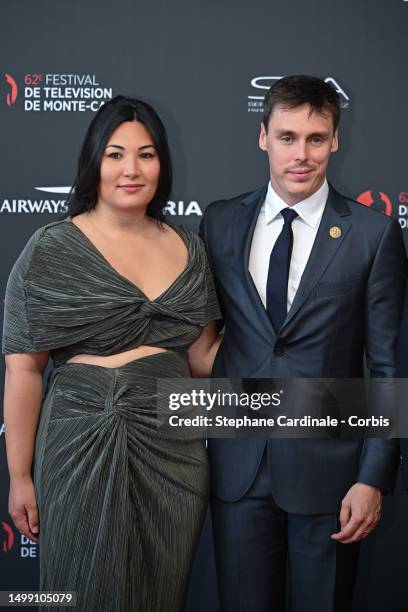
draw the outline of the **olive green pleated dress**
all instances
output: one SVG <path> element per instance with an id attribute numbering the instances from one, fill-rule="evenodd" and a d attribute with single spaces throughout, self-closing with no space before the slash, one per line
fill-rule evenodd
<path id="1" fill-rule="evenodd" d="M 185 350 L 200 334 L 203 326 L 220 315 L 203 245 L 193 232 L 183 227 L 174 228 L 188 247 L 188 261 L 185 269 L 170 287 L 152 302 L 135 285 L 115 271 L 91 242 L 70 220 L 66 219 L 43 227 L 34 234 L 13 268 L 6 291 L 3 353 L 24 353 L 50 350 L 54 365 L 42 406 L 34 459 L 34 478 L 40 514 L 40 590 L 77 591 L 77 610 L 85 612 L 175 612 L 183 609 L 187 582 L 208 499 L 208 468 L 205 444 L 201 439 L 167 439 L 156 420 L 156 378 L 190 377 Z M 129 350 L 140 345 L 162 346 L 166 351 L 113 368 L 66 362 L 76 354 L 111 355 Z"/>

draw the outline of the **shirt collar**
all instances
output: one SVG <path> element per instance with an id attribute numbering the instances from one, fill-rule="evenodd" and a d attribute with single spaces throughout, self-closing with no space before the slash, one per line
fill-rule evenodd
<path id="1" fill-rule="evenodd" d="M 292 207 L 298 214 L 300 218 L 313 228 L 316 228 L 321 218 L 329 193 L 329 186 L 326 178 L 319 190 L 304 200 L 303 200 Z M 268 225 L 280 212 L 289 205 L 278 195 L 269 182 L 264 206 L 265 214 L 265 221 Z"/>

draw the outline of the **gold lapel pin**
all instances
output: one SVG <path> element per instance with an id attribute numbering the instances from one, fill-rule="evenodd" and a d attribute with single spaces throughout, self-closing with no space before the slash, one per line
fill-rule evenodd
<path id="1" fill-rule="evenodd" d="M 336 239 L 340 237 L 342 233 L 341 229 L 337 226 L 332 226 L 329 231 L 329 233 L 330 237 Z"/>

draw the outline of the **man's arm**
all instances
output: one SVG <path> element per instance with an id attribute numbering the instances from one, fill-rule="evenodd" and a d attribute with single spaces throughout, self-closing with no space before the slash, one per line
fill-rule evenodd
<path id="1" fill-rule="evenodd" d="M 395 220 L 386 226 L 372 266 L 367 285 L 365 308 L 365 338 L 366 360 L 371 378 L 389 378 L 394 376 L 396 367 L 395 358 L 397 338 L 402 316 L 406 282 L 406 255 L 400 226 Z M 399 448 L 397 440 L 389 439 L 368 438 L 364 440 L 357 483 L 350 488 L 343 500 L 340 515 L 341 530 L 332 536 L 335 540 L 344 543 L 355 542 L 366 537 L 376 526 L 380 520 L 382 496 L 382 491 L 391 492 L 394 486 L 399 462 Z M 384 410 L 387 411 L 388 389 L 384 384 Z M 377 405 L 382 399 L 376 396 Z M 381 385 L 377 385 L 375 390 L 381 390 Z"/>
<path id="2" fill-rule="evenodd" d="M 401 229 L 398 222 L 394 220 L 386 226 L 374 260 L 367 285 L 365 310 L 366 314 L 365 341 L 366 362 L 371 378 L 391 378 L 395 376 L 396 368 L 396 347 L 403 311 L 406 283 L 407 261 Z M 371 485 L 389 493 L 393 490 L 399 462 L 399 448 L 396 440 L 369 438 L 364 441 L 359 470 L 358 481 Z M 389 395 L 390 387 L 385 380 L 383 386 L 379 380 L 378 384 L 374 384 L 376 404 L 386 411 L 391 408 Z"/>

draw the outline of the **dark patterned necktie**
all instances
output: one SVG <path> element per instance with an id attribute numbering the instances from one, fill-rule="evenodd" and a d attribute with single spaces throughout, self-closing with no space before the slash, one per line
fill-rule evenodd
<path id="1" fill-rule="evenodd" d="M 290 262 L 292 252 L 293 240 L 292 222 L 299 214 L 295 211 L 288 207 L 283 209 L 281 213 L 284 219 L 284 224 L 272 250 L 270 257 L 266 291 L 267 311 L 268 315 L 278 333 L 282 326 L 287 314 L 287 293 Z"/>

